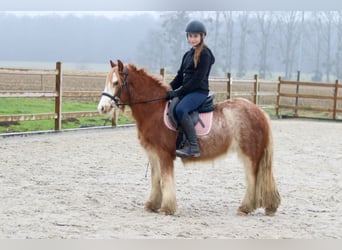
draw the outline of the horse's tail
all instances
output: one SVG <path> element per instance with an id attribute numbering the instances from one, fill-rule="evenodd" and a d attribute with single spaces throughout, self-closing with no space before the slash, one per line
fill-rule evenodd
<path id="1" fill-rule="evenodd" d="M 267 133 L 268 131 L 267 141 L 262 157 L 259 163 L 256 182 L 256 208 L 260 207 L 265 208 L 266 214 L 271 215 L 276 212 L 281 200 L 275 181 L 273 174 L 272 166 L 273 156 L 273 143 L 272 134 L 270 126 L 268 119 L 267 120 L 268 126 Z"/>

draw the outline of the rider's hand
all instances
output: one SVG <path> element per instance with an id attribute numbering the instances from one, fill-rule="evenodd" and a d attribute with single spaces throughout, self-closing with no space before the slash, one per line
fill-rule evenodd
<path id="1" fill-rule="evenodd" d="M 175 91 L 168 91 L 165 98 L 168 100 L 169 100 L 175 97 L 176 95 Z"/>

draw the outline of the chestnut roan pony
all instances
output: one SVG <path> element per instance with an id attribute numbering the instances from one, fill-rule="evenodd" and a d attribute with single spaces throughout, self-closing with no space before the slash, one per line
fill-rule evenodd
<path id="1" fill-rule="evenodd" d="M 147 153 L 151 166 L 151 180 L 152 184 L 150 196 L 144 207 L 149 211 L 170 215 L 176 213 L 176 202 L 174 172 L 174 165 L 177 133 L 167 128 L 163 119 L 163 114 L 167 101 L 165 97 L 170 87 L 149 74 L 144 69 L 138 69 L 132 64 L 124 65 L 119 59 L 116 64 L 110 61 L 111 69 L 107 76 L 104 92 L 98 106 L 99 111 L 104 114 L 112 114 L 115 105 L 123 109 L 127 104 L 131 109 L 132 115 L 136 122 L 140 143 Z M 265 215 L 274 215 L 280 203 L 280 198 L 274 178 L 272 168 L 273 149 L 271 128 L 267 115 L 259 108 L 247 100 L 241 98 L 231 99 L 216 104 L 213 116 L 213 124 L 209 134 L 198 137 L 201 154 L 199 158 L 182 158 L 183 163 L 194 161 L 207 161 L 225 155 L 231 150 L 236 150 L 243 161 L 246 177 L 247 189 L 243 200 L 238 209 L 238 215 L 245 215 L 259 208 L 265 208 Z"/>

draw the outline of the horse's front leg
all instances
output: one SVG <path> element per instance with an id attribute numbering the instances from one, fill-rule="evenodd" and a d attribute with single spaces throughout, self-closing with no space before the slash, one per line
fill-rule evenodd
<path id="1" fill-rule="evenodd" d="M 160 213 L 167 215 L 173 215 L 176 211 L 177 207 L 176 202 L 175 188 L 174 175 L 174 164 L 173 160 L 171 156 L 167 154 L 161 154 L 160 157 L 160 164 L 161 182 L 162 198 L 162 202 L 161 206 Z"/>
<path id="2" fill-rule="evenodd" d="M 162 200 L 161 178 L 160 164 L 158 155 L 156 153 L 152 152 L 148 152 L 148 157 L 150 162 L 151 168 L 151 191 L 149 199 L 145 204 L 145 209 L 148 211 L 153 212 L 157 212 L 161 208 Z"/>

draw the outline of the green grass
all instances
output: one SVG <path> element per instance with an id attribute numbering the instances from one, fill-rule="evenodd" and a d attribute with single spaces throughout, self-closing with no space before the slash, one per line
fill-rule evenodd
<path id="1" fill-rule="evenodd" d="M 29 114 L 54 113 L 54 100 L 38 98 L 0 98 L 0 115 Z M 7 122 L 0 122 L 0 133 L 9 132 L 22 132 L 29 131 L 52 130 L 54 129 L 54 120 L 37 120 L 33 121 Z M 62 122 L 62 129 L 76 128 L 97 126 L 110 125 L 111 123 L 111 117 L 105 116 L 95 116 L 93 117 L 86 117 L 63 119 Z M 97 102 L 91 101 L 75 101 L 63 100 L 62 107 L 62 112 L 94 111 L 97 109 Z M 133 123 L 132 119 L 126 115 L 120 115 L 118 123 L 121 124 Z"/>
<path id="2" fill-rule="evenodd" d="M 46 113 L 53 112 L 54 110 L 54 101 L 51 100 L 41 99 L 19 98 L 0 98 L 0 115 L 19 114 L 41 113 Z"/>
<path id="3" fill-rule="evenodd" d="M 0 98 L 0 115 L 27 114 L 54 113 L 54 100 L 38 98 Z M 54 130 L 54 120 L 37 120 L 35 121 L 5 122 L 0 122 L 0 133 L 19 132 L 33 131 Z M 67 129 L 87 127 L 102 126 L 111 124 L 111 117 L 98 115 L 100 116 L 89 117 L 71 118 L 62 120 L 62 129 Z M 77 101 L 63 100 L 62 111 L 65 112 L 90 111 L 96 111 L 97 106 L 97 102 L 91 101 Z M 331 118 L 328 113 L 316 112 L 308 112 L 300 111 L 299 116 L 304 117 Z M 134 122 L 129 115 L 120 115 L 118 121 L 118 125 L 126 124 Z M 264 109 L 269 116 L 275 117 L 275 109 Z M 287 112 L 282 110 L 281 115 L 287 114 L 292 116 L 293 112 L 292 110 Z"/>
<path id="4" fill-rule="evenodd" d="M 16 114 L 47 113 L 54 112 L 54 100 L 45 99 L 37 98 L 0 98 L 0 115 L 12 114 Z M 63 101 L 62 112 L 85 111 L 96 111 L 97 107 L 97 103 L 95 102 L 66 101 Z"/>

